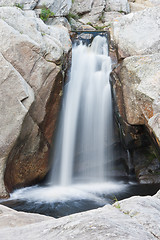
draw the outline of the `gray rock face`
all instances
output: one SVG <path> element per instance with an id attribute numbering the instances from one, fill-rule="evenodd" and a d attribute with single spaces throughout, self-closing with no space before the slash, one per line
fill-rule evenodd
<path id="1" fill-rule="evenodd" d="M 105 10 L 105 1 L 101 0 L 95 0 L 91 5 L 91 7 L 89 11 L 89 13 L 84 14 L 79 20 L 81 23 L 86 24 L 89 22 L 95 25 L 96 24 L 98 25 L 99 23 L 98 22 L 100 18 L 102 18 L 103 13 L 102 15 L 104 8 Z"/>
<path id="2" fill-rule="evenodd" d="M 43 178 L 48 170 L 48 154 L 49 146 L 54 128 L 60 99 L 59 95 L 62 86 L 60 70 L 62 69 L 56 64 L 60 64 L 64 55 L 68 52 L 71 46 L 70 38 L 67 29 L 62 26 L 48 26 L 35 16 L 34 11 L 25 12 L 18 8 L 14 7 L 0 7 L 0 39 L 1 43 L 0 47 L 1 77 L 0 93 L 1 103 L 0 107 L 2 113 L 0 117 L 1 123 L 0 130 L 1 134 L 0 139 L 0 143 L 1 157 L 0 161 L 1 167 L 1 174 L 0 176 L 2 189 L 0 189 L 0 196 L 5 196 L 4 183 L 4 175 L 6 185 L 8 190 L 12 190 L 16 186 L 22 186 L 30 183 L 37 179 Z M 49 101 L 52 96 L 52 107 Z M 47 115 L 50 120 L 45 120 Z"/>
<path id="3" fill-rule="evenodd" d="M 64 16 L 68 15 L 70 9 L 72 4 L 72 0 L 57 0 L 59 1 L 55 0 L 40 0 L 38 3 L 37 8 L 42 8 L 44 5 L 52 11 L 55 15 L 56 16 Z"/>
<path id="4" fill-rule="evenodd" d="M 46 23 L 48 25 L 54 25 L 63 26 L 67 28 L 69 32 L 70 30 L 71 32 L 71 27 L 69 22 L 68 22 L 67 18 L 63 17 L 54 17 L 56 18 L 48 19 Z"/>
<path id="5" fill-rule="evenodd" d="M 119 55 L 122 58 L 133 55 L 151 54 L 160 52 L 160 42 L 159 19 L 160 7 L 152 7 L 154 8 L 149 8 L 139 12 L 129 14 L 121 18 L 117 21 L 113 23 L 112 28 L 112 32 L 113 38 L 118 47 Z"/>
<path id="6" fill-rule="evenodd" d="M 83 24 L 85 25 L 90 24 L 94 26 L 96 28 L 102 27 L 102 29 L 110 25 L 113 20 L 116 19 L 123 14 L 129 12 L 129 8 L 128 1 L 126 0 L 109 1 L 103 0 L 96 0 L 92 1 L 92 0 L 87 1 L 81 0 L 75 0 L 72 6 L 71 11 L 73 14 L 79 14 L 79 18 L 78 21 L 82 24 L 81 28 L 83 29 Z M 80 29 L 79 25 L 78 27 L 77 25 L 77 29 Z M 76 26 L 76 24 L 73 25 Z"/>
<path id="7" fill-rule="evenodd" d="M 129 2 L 130 6 L 131 12 L 140 11 L 145 9 L 146 8 L 151 7 L 158 6 L 160 5 L 160 1 L 158 0 L 136 0 L 132 1 L 134 0 L 129 0 L 130 4 Z"/>
<path id="8" fill-rule="evenodd" d="M 151 197 L 150 196 L 144 197 L 133 197 L 116 203 L 112 206 L 108 205 L 102 208 L 68 216 L 58 219 L 52 219 L 49 217 L 43 217 L 39 215 L 22 213 L 14 211 L 0 205 L 0 221 L 4 221 L 0 226 L 0 238 L 11 240 L 17 239 L 21 240 L 25 238 L 26 240 L 35 239 L 39 240 L 42 239 L 48 240 L 53 239 L 88 239 L 92 238 L 94 240 L 100 239 L 101 240 L 112 240 L 116 239 L 121 240 L 135 240 L 139 239 L 152 240 L 156 240 L 160 238 L 160 230 L 159 226 L 160 218 L 160 203 L 159 192 L 155 196 Z M 23 216 L 23 220 L 21 223 L 20 220 Z M 7 221 L 9 217 L 10 221 Z M 14 223 L 12 224 L 14 218 Z"/>
<path id="9" fill-rule="evenodd" d="M 106 6 L 105 10 L 108 11 L 114 11 L 128 13 L 130 12 L 130 8 L 129 5 L 128 0 L 107 0 L 106 2 Z"/>
<path id="10" fill-rule="evenodd" d="M 151 134 L 151 136 L 155 136 L 158 145 L 160 141 L 160 123 L 159 115 L 160 109 L 160 100 L 159 96 L 160 88 L 160 53 L 156 53 L 158 54 L 145 55 L 128 57 L 124 59 L 122 63 L 119 67 L 119 73 L 120 82 L 117 79 L 116 88 L 117 103 L 120 114 L 123 115 L 124 120 L 132 126 L 138 125 L 145 125 Z M 134 163 L 136 175 L 138 180 L 142 183 L 158 183 L 160 180 L 159 176 L 160 170 L 159 172 L 160 163 L 156 156 L 155 151 L 150 147 L 146 147 L 148 148 L 143 148 L 143 154 L 141 149 L 136 149 L 134 155 Z M 144 145 L 143 140 L 141 140 L 141 144 Z M 120 83 L 120 87 L 118 87 L 119 82 Z"/>
<path id="11" fill-rule="evenodd" d="M 18 212 L 12 209 L 6 207 L 2 205 L 0 205 L 0 224 L 1 228 L 5 228 L 8 224 L 8 227 L 14 228 L 17 227 L 22 227 L 22 226 L 43 222 L 41 221 L 46 221 L 53 218 L 45 216 L 38 214 L 26 213 L 22 212 Z"/>
<path id="12" fill-rule="evenodd" d="M 5 6 L 10 6 L 8 7 L 15 6 L 16 6 L 16 5 L 24 9 L 25 10 L 33 10 L 36 6 L 39 0 L 1 0 L 0 5 L 0 7 Z"/>
<path id="13" fill-rule="evenodd" d="M 160 104 L 158 100 L 159 99 L 160 85 L 160 80 L 158 76 L 160 75 L 160 53 L 158 54 L 139 56 L 134 56 L 126 58 L 123 62 L 120 72 L 120 77 L 122 81 L 123 87 L 124 100 L 126 109 L 126 114 L 128 123 L 133 124 L 143 124 L 150 119 L 156 114 L 160 111 Z"/>
<path id="14" fill-rule="evenodd" d="M 34 100 L 34 94 L 33 90 L 11 64 L 0 54 L 0 77 L 1 75 L 0 82 L 0 123 L 1 121 L 0 128 L 1 135 L 0 140 L 0 150 L 1 154 L 0 159 L 0 167 L 1 171 L 0 180 L 0 192 L 1 196 L 5 196 L 6 192 L 4 186 L 4 171 L 6 164 L 6 159 L 9 153 L 14 145 L 16 140 L 20 133 L 22 123 L 30 107 Z M 1 26 L 3 24 L 1 21 Z"/>
<path id="15" fill-rule="evenodd" d="M 72 4 L 72 0 L 58 0 L 60 1 L 54 0 L 1 0 L 0 5 L 0 7 L 7 6 L 9 7 L 14 6 L 18 6 L 16 7 L 21 8 L 24 10 L 32 10 L 36 8 L 41 8 L 44 6 L 45 6 L 51 10 L 53 13 L 54 11 L 55 16 L 63 16 L 68 15 L 70 9 Z"/>
<path id="16" fill-rule="evenodd" d="M 82 14 L 88 12 L 90 12 L 92 7 L 93 1 L 94 0 L 89 0 L 83 1 L 85 0 L 75 0 L 73 4 L 72 5 L 72 11 L 78 14 Z"/>

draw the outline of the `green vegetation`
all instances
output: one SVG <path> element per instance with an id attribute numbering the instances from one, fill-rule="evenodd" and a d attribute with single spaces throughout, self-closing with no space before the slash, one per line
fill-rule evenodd
<path id="1" fill-rule="evenodd" d="M 40 18 L 45 22 L 49 19 L 48 18 L 55 16 L 54 15 L 54 13 L 49 10 L 51 9 L 49 9 L 45 6 L 43 6 L 41 10 Z"/>
<path id="2" fill-rule="evenodd" d="M 14 6 L 18 8 L 23 9 L 24 5 L 18 4 L 20 3 L 15 3 L 15 5 Z"/>
<path id="3" fill-rule="evenodd" d="M 93 26 L 96 30 L 100 31 L 105 30 L 103 29 L 107 26 L 100 26 L 96 25 L 98 26 Z"/>
<path id="4" fill-rule="evenodd" d="M 72 0 L 72 4 L 73 4 L 75 0 Z"/>
<path id="5" fill-rule="evenodd" d="M 122 14 L 125 13 L 125 12 L 121 10 L 119 11 L 118 12 Z"/>
<path id="6" fill-rule="evenodd" d="M 92 26 L 92 23 L 91 22 L 87 22 L 86 25 L 88 25 Z"/>
<path id="7" fill-rule="evenodd" d="M 67 16 L 66 16 L 69 22 L 70 22 L 71 18 L 75 19 L 73 20 L 78 20 L 79 18 L 80 17 L 76 14 L 74 14 L 70 12 Z"/>
<path id="8" fill-rule="evenodd" d="M 114 199 L 114 205 L 113 206 L 119 209 L 121 208 L 118 200 L 116 197 L 115 195 L 113 201 Z"/>

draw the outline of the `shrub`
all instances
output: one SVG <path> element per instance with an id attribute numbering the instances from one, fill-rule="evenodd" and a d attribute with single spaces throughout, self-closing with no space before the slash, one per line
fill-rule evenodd
<path id="1" fill-rule="evenodd" d="M 43 6 L 43 9 L 42 7 L 40 17 L 45 23 L 48 19 L 49 18 L 54 16 L 54 13 L 49 10 L 51 9 L 49 9 L 45 6 Z"/>

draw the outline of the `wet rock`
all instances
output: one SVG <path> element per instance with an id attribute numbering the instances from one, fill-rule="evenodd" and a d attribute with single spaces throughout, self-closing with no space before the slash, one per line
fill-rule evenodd
<path id="1" fill-rule="evenodd" d="M 157 155 L 154 148 L 153 148 L 152 145 L 145 147 L 137 149 L 134 152 L 134 163 L 136 176 L 140 183 L 145 184 L 151 184 L 160 183 L 160 159 L 157 158 Z"/>

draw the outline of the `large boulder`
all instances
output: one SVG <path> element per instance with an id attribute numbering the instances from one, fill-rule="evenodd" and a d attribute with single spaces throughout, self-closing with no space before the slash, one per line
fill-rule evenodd
<path id="1" fill-rule="evenodd" d="M 40 240 L 43 239 L 49 240 L 50 239 L 85 239 L 87 240 L 91 238 L 94 240 L 98 239 L 105 240 L 112 240 L 116 239 L 121 240 L 135 240 L 139 239 L 152 240 L 157 240 L 160 236 L 159 224 L 160 220 L 160 203 L 159 192 L 154 196 L 138 197 L 134 197 L 118 202 L 111 206 L 109 205 L 93 210 L 72 215 L 57 219 L 51 219 L 51 217 L 44 217 L 39 215 L 22 213 L 11 210 L 4 206 L 0 206 L 0 238 L 3 239 L 13 240 L 20 239 L 18 240 L 27 239 L 25 240 L 36 239 Z"/>
<path id="2" fill-rule="evenodd" d="M 156 144 L 157 148 L 160 147 L 160 123 L 160 101 L 159 97 L 160 87 L 160 53 L 156 53 L 158 54 L 135 56 L 125 58 L 116 71 L 117 71 L 119 78 L 117 78 L 115 83 L 114 88 L 116 92 L 116 100 L 118 108 L 118 111 L 123 119 L 121 122 L 122 132 L 122 136 L 124 136 L 124 141 L 126 142 L 127 148 L 132 149 L 134 152 L 132 159 L 135 168 L 135 172 L 138 180 L 142 183 L 156 183 L 160 182 L 160 162 L 158 159 L 158 155 L 155 150 L 151 145 L 151 143 L 147 135 L 144 130 L 144 128 L 140 130 L 140 125 L 143 126 L 145 125 L 153 139 Z M 131 141 L 129 136 L 128 130 L 132 138 L 134 138 L 134 144 L 131 144 L 126 141 Z M 133 127 L 132 128 L 136 130 L 132 133 L 129 127 L 128 129 L 128 125 Z M 137 135 L 139 131 L 139 136 Z"/>
<path id="3" fill-rule="evenodd" d="M 124 58 L 128 56 L 134 55 L 151 54 L 160 52 L 160 36 L 159 25 L 160 7 L 152 7 L 154 8 L 149 8 L 139 12 L 131 13 L 118 19 L 118 20 L 113 23 L 112 28 L 112 35 L 115 42 L 118 48 L 119 58 Z"/>
<path id="4" fill-rule="evenodd" d="M 129 124 L 136 125 L 143 124 L 147 124 L 149 120 L 160 112 L 159 91 L 160 93 L 160 78 L 159 80 L 160 72 L 160 53 L 150 55 L 134 56 L 126 58 L 123 62 L 120 71 L 120 77 L 123 87 L 123 93 L 127 120 Z M 160 141 L 159 133 L 157 131 L 157 136 Z"/>
<path id="5" fill-rule="evenodd" d="M 69 34 L 67 29 L 62 26 L 47 26 L 40 19 L 36 18 L 35 13 L 24 12 L 20 9 L 15 7 L 0 7 L 0 39 L 1 43 L 0 47 L 1 59 L 1 76 L 2 82 L 1 86 L 2 96 L 1 107 L 5 115 L 1 115 L 1 125 L 2 133 L 0 138 L 1 148 L 3 154 L 1 158 L 1 182 L 0 184 L 3 188 L 0 192 L 0 196 L 4 196 L 4 189 L 3 175 L 5 178 L 5 185 L 9 191 L 16 187 L 25 186 L 43 178 L 46 174 L 48 170 L 48 157 L 53 131 L 54 130 L 60 103 L 62 87 L 62 77 L 60 64 L 62 63 L 64 57 L 70 49 L 71 45 Z M 8 63 L 8 77 L 3 73 L 7 74 L 6 67 Z"/>

